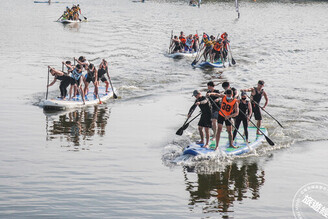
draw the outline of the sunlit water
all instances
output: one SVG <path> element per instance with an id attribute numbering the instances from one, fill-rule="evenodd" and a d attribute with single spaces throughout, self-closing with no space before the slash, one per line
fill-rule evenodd
<path id="1" fill-rule="evenodd" d="M 238 21 L 233 2 L 204 1 L 201 7 L 189 7 L 186 1 L 148 1 L 143 4 L 126 0 L 118 1 L 80 1 L 83 15 L 88 18 L 88 22 L 74 25 L 64 25 L 54 22 L 71 2 L 52 4 L 35 4 L 31 1 L 0 1 L 0 64 L 1 68 L 0 93 L 0 134 L 1 138 L 0 157 L 0 217 L 104 218 L 292 218 L 291 200 L 298 189 L 306 183 L 315 181 L 327 183 L 326 158 L 328 114 L 327 95 L 328 25 L 327 2 L 301 2 L 241 1 L 240 6 L 241 17 Z M 259 79 L 264 80 L 269 99 L 267 110 L 285 126 L 284 130 L 268 116 L 264 115 L 263 127 L 268 128 L 270 137 L 277 145 L 272 147 L 265 143 L 257 150 L 257 155 L 248 155 L 237 159 L 213 157 L 209 159 L 180 159 L 183 147 L 198 138 L 195 121 L 181 137 L 174 134 L 183 123 L 187 112 L 194 100 L 191 94 L 194 89 L 205 91 L 207 81 L 213 80 L 221 91 L 220 83 L 228 81 L 238 89 L 255 86 Z M 45 96 L 48 64 L 60 70 L 62 60 L 71 60 L 83 54 L 89 60 L 98 65 L 104 57 L 110 61 L 109 69 L 113 84 L 118 89 L 120 98 L 99 106 L 54 113 L 45 113 L 39 106 Z M 182 30 L 186 33 L 207 32 L 214 35 L 228 31 L 236 66 L 219 70 L 193 69 L 190 65 L 192 59 L 173 60 L 165 56 L 172 29 L 176 35 Z M 50 88 L 50 97 L 59 96 L 58 84 Z"/>

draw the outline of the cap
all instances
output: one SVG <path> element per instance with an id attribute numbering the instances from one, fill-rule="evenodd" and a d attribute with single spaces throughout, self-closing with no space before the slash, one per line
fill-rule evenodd
<path id="1" fill-rule="evenodd" d="M 192 96 L 196 96 L 201 93 L 199 92 L 201 91 L 196 90 L 195 91 L 194 89 L 193 94 Z"/>
<path id="2" fill-rule="evenodd" d="M 207 83 L 207 87 L 208 86 L 214 87 L 215 86 L 213 82 L 211 81 Z"/>
<path id="3" fill-rule="evenodd" d="M 258 83 L 258 84 L 263 85 L 264 85 L 264 81 L 263 80 L 259 80 Z"/>

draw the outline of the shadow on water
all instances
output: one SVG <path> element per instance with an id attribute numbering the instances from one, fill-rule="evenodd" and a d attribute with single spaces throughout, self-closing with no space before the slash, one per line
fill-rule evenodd
<path id="1" fill-rule="evenodd" d="M 73 146 L 75 147 L 85 145 L 87 141 L 91 141 L 87 145 L 91 145 L 93 144 L 91 140 L 95 137 L 103 137 L 105 134 L 106 127 L 110 113 L 110 109 L 108 107 L 104 107 L 94 106 L 93 108 L 77 109 L 73 111 L 68 112 L 54 113 L 44 112 L 46 116 L 46 140 L 51 141 L 60 140 L 62 147 L 69 147 Z"/>
<path id="2" fill-rule="evenodd" d="M 222 171 L 206 174 L 198 173 L 196 178 L 192 175 L 196 174 L 194 167 L 184 167 L 183 170 L 185 180 L 186 188 L 190 195 L 189 204 L 190 209 L 194 211 L 198 211 L 200 207 L 204 213 L 211 213 L 220 212 L 224 219 L 229 213 L 234 212 L 233 207 L 235 203 L 240 203 L 246 199 L 250 199 L 257 200 L 260 196 L 260 187 L 264 185 L 265 179 L 265 172 L 259 168 L 257 163 L 253 163 L 238 165 L 235 162 L 230 165 L 227 165 Z"/>

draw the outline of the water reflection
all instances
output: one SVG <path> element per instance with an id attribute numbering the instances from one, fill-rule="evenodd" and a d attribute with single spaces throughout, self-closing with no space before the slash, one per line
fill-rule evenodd
<path id="1" fill-rule="evenodd" d="M 71 143 L 75 146 L 79 146 L 96 136 L 100 136 L 101 137 L 105 135 L 105 130 L 110 113 L 110 111 L 107 106 L 103 107 L 95 106 L 93 108 L 79 109 L 74 110 L 69 112 L 63 112 L 58 114 L 45 112 L 46 116 L 46 128 L 47 136 L 46 134 L 47 141 L 59 140 L 63 143 Z M 92 144 L 90 140 L 89 145 Z"/>
<path id="2" fill-rule="evenodd" d="M 241 202 L 245 199 L 258 199 L 260 196 L 260 187 L 264 185 L 265 179 L 264 180 L 265 173 L 263 170 L 259 169 L 257 163 L 238 165 L 234 163 L 226 167 L 223 171 L 210 174 L 197 174 L 197 179 L 193 180 L 190 180 L 192 177 L 190 172 L 194 172 L 194 167 L 184 167 L 184 174 L 187 187 L 186 189 L 190 194 L 189 205 L 191 210 L 199 210 L 198 208 L 202 209 L 203 213 L 207 213 L 220 212 L 224 218 L 229 212 L 234 212 L 233 208 L 234 202 Z"/>

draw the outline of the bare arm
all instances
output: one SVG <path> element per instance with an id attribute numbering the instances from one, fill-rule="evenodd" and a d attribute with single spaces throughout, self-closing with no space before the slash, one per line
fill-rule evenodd
<path id="1" fill-rule="evenodd" d="M 265 103 L 263 107 L 262 106 L 263 109 L 267 106 L 268 102 L 268 98 L 266 93 L 267 92 L 263 91 L 263 95 L 265 99 Z"/>
<path id="2" fill-rule="evenodd" d="M 56 79 L 57 81 L 56 76 L 53 81 L 48 85 L 46 86 L 48 87 L 52 86 L 54 83 L 55 85 Z"/>
<path id="3" fill-rule="evenodd" d="M 248 102 L 248 115 L 247 116 L 248 120 L 249 120 L 252 114 L 252 109 L 251 104 L 252 103 Z"/>

